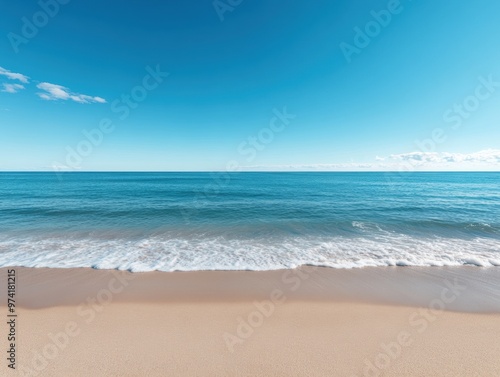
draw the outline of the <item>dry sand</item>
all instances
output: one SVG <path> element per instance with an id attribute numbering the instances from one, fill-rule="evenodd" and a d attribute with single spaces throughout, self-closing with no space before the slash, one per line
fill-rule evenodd
<path id="1" fill-rule="evenodd" d="M 377 268 L 357 270 L 343 270 L 304 268 L 289 271 L 249 272 L 131 273 L 85 269 L 38 269 L 16 268 L 16 361 L 17 371 L 8 370 L 5 358 L 0 368 L 0 375 L 67 376 L 412 376 L 500 376 L 500 269 L 463 268 Z M 4 319 L 0 337 L 3 354 L 7 354 L 6 269 L 0 269 L 1 314 Z"/>

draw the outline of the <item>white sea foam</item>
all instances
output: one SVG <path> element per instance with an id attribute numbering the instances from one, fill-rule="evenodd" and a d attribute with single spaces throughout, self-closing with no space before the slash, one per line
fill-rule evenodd
<path id="1" fill-rule="evenodd" d="M 50 237 L 0 238 L 0 266 L 55 267 L 91 267 L 101 269 L 117 269 L 134 271 L 215 270 L 269 270 L 295 267 L 306 264 L 339 268 L 356 268 L 370 266 L 453 266 L 464 265 L 487 266 L 500 266 L 500 240 L 489 238 L 460 239 L 439 237 L 419 238 L 407 235 L 386 233 L 373 237 L 289 237 L 278 239 L 230 239 L 224 236 L 191 238 L 169 237 L 162 235 L 135 240 L 125 238 L 101 237 Z"/>

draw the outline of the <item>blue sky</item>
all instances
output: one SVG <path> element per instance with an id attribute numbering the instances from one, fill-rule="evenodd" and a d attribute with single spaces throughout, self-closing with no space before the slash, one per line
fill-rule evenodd
<path id="1" fill-rule="evenodd" d="M 5 2 L 0 23 L 0 170 L 173 170 L 285 170 L 500 170 L 500 51 L 498 47 L 500 3 L 494 0 L 439 2 L 427 0 L 283 2 L 270 0 L 172 1 L 93 1 L 43 0 L 39 2 Z"/>

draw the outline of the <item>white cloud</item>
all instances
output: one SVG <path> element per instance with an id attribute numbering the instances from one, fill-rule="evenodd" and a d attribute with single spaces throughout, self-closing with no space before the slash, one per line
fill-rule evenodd
<path id="1" fill-rule="evenodd" d="M 403 154 L 398 154 L 389 156 L 390 159 L 394 160 L 405 161 L 419 165 L 446 164 L 476 163 L 487 164 L 500 164 L 500 150 L 493 149 L 489 149 L 469 154 L 455 153 L 440 152 L 442 153 L 434 152 L 415 152 Z"/>
<path id="2" fill-rule="evenodd" d="M 17 80 L 25 84 L 29 82 L 29 77 L 19 73 L 15 73 L 1 67 L 0 68 L 0 76 L 5 76 L 9 79 L 13 80 Z"/>
<path id="3" fill-rule="evenodd" d="M 79 103 L 106 103 L 106 100 L 100 97 L 95 97 L 87 95 L 70 92 L 68 88 L 58 85 L 44 82 L 37 85 L 37 87 L 45 92 L 37 93 L 39 97 L 45 100 L 72 100 Z"/>
<path id="4" fill-rule="evenodd" d="M 12 84 L 4 83 L 3 86 L 2 92 L 13 93 L 15 93 L 25 88 L 23 85 L 19 84 Z"/>
<path id="5" fill-rule="evenodd" d="M 44 82 L 37 85 L 37 88 L 43 90 L 43 92 L 36 93 L 39 97 L 45 100 L 71 100 L 80 103 L 107 103 L 104 98 L 71 92 L 69 89 L 63 86 Z M 19 73 L 12 72 L 0 66 L 0 76 L 4 76 L 11 80 L 17 80 L 24 84 L 29 84 L 29 77 Z M 20 90 L 25 89 L 24 85 L 17 83 L 2 83 L 2 92 L 12 93 L 16 93 Z"/>
<path id="6" fill-rule="evenodd" d="M 246 171 L 462 171 L 475 171 L 479 170 L 500 171 L 500 150 L 496 149 L 488 149 L 481 151 L 469 154 L 442 152 L 414 152 L 402 154 L 394 154 L 387 157 L 374 157 L 375 162 L 324 163 L 312 164 L 266 165 L 240 166 L 241 170 Z"/>

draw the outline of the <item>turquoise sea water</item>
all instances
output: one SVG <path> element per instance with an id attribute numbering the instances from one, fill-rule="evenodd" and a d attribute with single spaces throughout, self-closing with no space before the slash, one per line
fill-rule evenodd
<path id="1" fill-rule="evenodd" d="M 500 266 L 500 173 L 312 173 L 65 173 L 59 176 L 54 173 L 0 173 L 0 266 L 18 265 L 40 267 L 84 267 L 129 269 L 133 271 L 162 270 L 241 269 L 262 270 L 293 267 L 308 264 L 346 268 L 368 266 L 407 265 L 463 265 Z"/>

